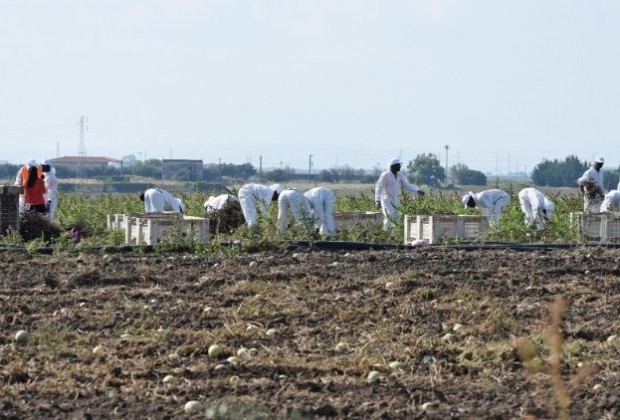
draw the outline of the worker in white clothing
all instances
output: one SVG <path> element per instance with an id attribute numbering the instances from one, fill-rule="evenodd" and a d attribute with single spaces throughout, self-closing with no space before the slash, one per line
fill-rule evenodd
<path id="1" fill-rule="evenodd" d="M 321 235 L 330 235 L 334 234 L 336 230 L 334 214 L 335 195 L 333 191 L 324 187 L 315 187 L 305 192 L 304 194 L 308 199 L 312 212 L 312 216 L 315 220 L 315 226 Z"/>
<path id="2" fill-rule="evenodd" d="M 204 202 L 205 213 L 209 213 L 214 211 L 223 209 L 227 203 L 232 202 L 238 202 L 239 200 L 237 197 L 231 194 L 222 194 L 217 196 L 211 196 Z"/>
<path id="3" fill-rule="evenodd" d="M 489 223 L 494 224 L 498 223 L 503 209 L 508 203 L 510 201 L 510 197 L 508 193 L 499 189 L 491 189 L 489 190 L 485 190 L 478 193 L 469 192 L 463 196 L 462 201 L 466 208 L 480 208 L 484 217 L 488 217 Z"/>
<path id="4" fill-rule="evenodd" d="M 57 207 L 57 194 L 58 182 L 56 174 L 56 169 L 52 167 L 50 161 L 46 159 L 41 161 L 41 171 L 44 178 L 44 182 L 46 190 L 45 197 L 47 205 L 48 211 L 48 218 L 53 221 L 54 220 Z"/>
<path id="5" fill-rule="evenodd" d="M 604 157 L 599 157 L 594 161 L 589 169 L 585 171 L 583 175 L 577 180 L 577 183 L 584 196 L 584 212 L 595 213 L 599 212 L 605 193 L 605 189 L 603 183 L 602 168 L 604 164 Z"/>
<path id="6" fill-rule="evenodd" d="M 525 224 L 527 227 L 531 227 L 535 226 L 538 230 L 544 229 L 546 222 L 551 219 L 555 206 L 553 202 L 540 191 L 535 188 L 529 187 L 521 190 L 518 195 L 521 209 L 523 211 L 525 219 Z"/>
<path id="7" fill-rule="evenodd" d="M 602 203 L 600 208 L 600 212 L 620 212 L 620 190 L 612 190 L 605 195 Z"/>
<path id="8" fill-rule="evenodd" d="M 160 213 L 165 211 L 185 213 L 185 207 L 183 203 L 180 199 L 175 197 L 167 191 L 159 188 L 149 188 L 140 195 L 140 200 L 144 202 L 145 213 Z"/>
<path id="9" fill-rule="evenodd" d="M 267 214 L 269 204 L 273 201 L 277 201 L 280 193 L 282 192 L 283 188 L 280 184 L 273 184 L 269 186 L 260 184 L 250 183 L 242 186 L 239 190 L 238 196 L 245 221 L 251 227 L 256 226 L 258 221 L 257 207 L 261 214 Z"/>
<path id="10" fill-rule="evenodd" d="M 375 202 L 378 209 L 382 209 L 384 217 L 383 226 L 384 230 L 388 230 L 392 223 L 400 218 L 400 190 L 403 189 L 413 194 L 424 195 L 424 192 L 420 190 L 418 186 L 409 182 L 404 174 L 400 172 L 401 168 L 401 163 L 399 159 L 392 159 L 387 163 L 387 168 L 380 176 L 375 187 Z"/>
<path id="11" fill-rule="evenodd" d="M 311 223 L 311 210 L 309 200 L 301 191 L 293 188 L 287 188 L 280 193 L 278 199 L 278 208 L 277 229 L 278 233 L 283 233 L 289 223 L 288 214 L 291 213 L 296 223 L 301 225 L 305 222 Z"/>

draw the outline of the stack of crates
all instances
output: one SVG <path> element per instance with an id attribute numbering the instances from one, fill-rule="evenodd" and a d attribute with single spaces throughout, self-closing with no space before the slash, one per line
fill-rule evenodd
<path id="1" fill-rule="evenodd" d="M 485 216 L 471 215 L 406 215 L 404 219 L 404 244 L 408 245 L 418 240 L 426 240 L 430 244 L 440 243 L 446 241 L 452 241 L 469 242 L 482 239 L 486 234 L 488 227 L 488 220 Z"/>
<path id="2" fill-rule="evenodd" d="M 383 219 L 383 214 L 380 212 L 355 212 L 353 213 L 336 213 L 334 214 L 337 229 L 350 229 L 354 227 L 366 227 L 380 224 Z"/>
<path id="3" fill-rule="evenodd" d="M 199 243 L 208 244 L 209 236 L 209 224 L 207 219 L 199 217 L 189 216 L 185 216 L 180 213 L 134 213 L 130 214 L 120 214 L 108 215 L 108 229 L 122 229 L 125 233 L 125 245 L 156 245 L 164 238 L 172 233 L 174 229 L 180 229 L 183 235 L 193 235 Z"/>
<path id="4" fill-rule="evenodd" d="M 14 186 L 0 185 L 0 236 L 4 236 L 11 228 L 18 232 L 19 226 L 19 196 L 22 191 L 22 187 Z"/>
<path id="5" fill-rule="evenodd" d="M 571 212 L 570 219 L 571 226 L 577 226 L 580 236 L 587 241 L 610 242 L 620 242 L 620 215 L 611 213 L 593 213 Z"/>

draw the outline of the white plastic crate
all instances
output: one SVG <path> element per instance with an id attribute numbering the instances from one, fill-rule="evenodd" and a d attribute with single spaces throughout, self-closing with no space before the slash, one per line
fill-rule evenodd
<path id="1" fill-rule="evenodd" d="M 584 240 L 606 242 L 620 242 L 620 215 L 611 213 L 590 213 L 574 212 L 570 214 L 570 222 L 572 226 L 577 226 L 580 234 Z"/>
<path id="2" fill-rule="evenodd" d="M 208 244 L 209 236 L 209 224 L 207 219 L 193 216 L 184 216 L 179 213 L 136 213 L 132 214 L 122 214 L 108 215 L 108 229 L 123 229 L 125 232 L 125 244 L 130 245 L 155 245 L 177 228 L 187 235 L 193 234 L 199 243 Z"/>
<path id="3" fill-rule="evenodd" d="M 488 228 L 488 220 L 485 216 L 471 215 L 406 215 L 404 219 L 404 244 L 408 245 L 417 240 L 426 240 L 430 244 L 439 243 L 444 241 L 455 240 L 466 242 L 470 241 L 474 241 L 485 236 Z"/>
<path id="4" fill-rule="evenodd" d="M 128 214 L 114 214 L 110 215 L 107 215 L 107 229 L 109 230 L 120 229 L 124 230 L 126 229 L 127 221 L 126 222 Z"/>
<path id="5" fill-rule="evenodd" d="M 337 229 L 350 229 L 354 227 L 363 227 L 382 223 L 383 218 L 383 214 L 380 212 L 357 212 L 355 213 L 335 213 L 334 215 Z"/>
<path id="6" fill-rule="evenodd" d="M 127 226 L 129 220 L 137 218 L 145 219 L 160 220 L 165 220 L 177 218 L 182 215 L 178 212 L 165 211 L 160 213 L 137 213 L 117 214 L 107 215 L 107 229 L 110 230 L 118 229 L 125 230 Z"/>

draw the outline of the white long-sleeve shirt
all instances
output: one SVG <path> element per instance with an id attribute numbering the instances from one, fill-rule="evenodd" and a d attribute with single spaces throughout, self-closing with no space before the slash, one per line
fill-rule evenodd
<path id="1" fill-rule="evenodd" d="M 595 182 L 600 188 L 603 194 L 605 193 L 605 188 L 604 190 L 602 171 L 598 171 L 592 166 L 588 169 L 584 173 L 577 181 L 578 184 L 581 185 L 590 180 Z"/>
<path id="2" fill-rule="evenodd" d="M 166 190 L 156 188 L 152 188 L 145 191 L 144 196 L 145 213 L 157 213 L 165 211 L 178 212 L 184 212 L 185 208 L 181 200 L 173 196 Z"/>
<path id="3" fill-rule="evenodd" d="M 391 203 L 394 207 L 400 207 L 400 190 L 403 189 L 413 194 L 419 190 L 418 186 L 409 182 L 403 173 L 399 171 L 395 175 L 389 170 L 385 170 L 380 176 L 375 187 L 375 202 L 379 201 L 383 203 L 387 202 Z"/>
<path id="4" fill-rule="evenodd" d="M 260 184 L 250 183 L 242 186 L 239 191 L 238 196 L 243 209 L 244 203 L 248 203 L 250 205 L 257 205 L 260 213 L 264 214 L 268 212 L 268 207 L 272 200 L 274 194 L 274 190 L 272 187 Z"/>
<path id="5" fill-rule="evenodd" d="M 518 195 L 521 207 L 528 220 L 533 222 L 538 218 L 543 217 L 548 220 L 551 219 L 555 206 L 551 200 L 545 196 L 542 192 L 535 188 L 529 187 L 521 190 Z"/>
<path id="6" fill-rule="evenodd" d="M 335 233 L 336 227 L 333 212 L 335 201 L 335 195 L 333 191 L 324 187 L 315 187 L 305 192 L 304 194 L 309 200 L 313 215 L 316 220 L 316 226 L 319 230 L 321 234 L 330 235 Z"/>
<path id="7" fill-rule="evenodd" d="M 616 190 L 612 190 L 606 194 L 600 208 L 600 212 L 616 212 L 620 211 L 620 191 Z"/>
<path id="8" fill-rule="evenodd" d="M 509 201 L 510 197 L 508 193 L 502 190 L 498 189 L 492 189 L 488 190 L 485 190 L 475 194 L 473 196 L 476 206 L 485 209 L 491 209 L 495 208 L 498 202 L 504 202 L 504 204 Z"/>
<path id="9" fill-rule="evenodd" d="M 300 190 L 288 188 L 280 193 L 278 199 L 278 214 L 277 227 L 279 232 L 282 233 L 288 224 L 288 215 L 289 211 L 293 214 L 293 218 L 297 223 L 301 223 L 304 217 L 309 219 L 311 216 L 311 209 L 309 200 Z"/>
<path id="10" fill-rule="evenodd" d="M 204 202 L 204 207 L 206 212 L 210 212 L 222 209 L 228 202 L 235 201 L 239 201 L 237 197 L 233 195 L 229 194 L 223 194 L 216 196 L 210 196 L 208 200 Z"/>
<path id="11" fill-rule="evenodd" d="M 324 203 L 329 202 L 330 208 L 334 209 L 333 208 L 335 201 L 335 195 L 333 191 L 327 188 L 323 187 L 315 187 L 305 192 L 304 194 L 308 199 L 313 212 L 314 212 L 317 217 L 323 217 L 323 211 L 325 207 L 326 207 Z"/>
<path id="12" fill-rule="evenodd" d="M 47 201 L 52 201 L 56 200 L 58 183 L 57 177 L 55 172 L 55 168 L 51 168 L 49 172 L 42 173 L 45 175 L 44 181 L 46 190 L 45 197 Z"/>
<path id="13" fill-rule="evenodd" d="M 504 207 L 507 205 L 510 200 L 510 195 L 505 191 L 497 189 L 490 189 L 471 195 L 475 203 L 476 207 L 480 208 L 483 215 L 488 218 L 490 223 L 496 223 L 498 222 Z"/>

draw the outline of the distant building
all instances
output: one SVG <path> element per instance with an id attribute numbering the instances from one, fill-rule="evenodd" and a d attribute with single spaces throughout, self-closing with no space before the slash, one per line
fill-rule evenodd
<path id="1" fill-rule="evenodd" d="M 204 167 L 202 160 L 178 159 L 162 159 L 162 180 L 180 180 L 195 181 L 203 179 Z"/>
<path id="2" fill-rule="evenodd" d="M 55 166 L 62 165 L 64 166 L 78 168 L 76 167 L 91 168 L 106 167 L 108 166 L 121 167 L 122 160 L 108 157 L 86 156 L 63 156 L 61 157 L 53 158 L 48 160 Z"/>

